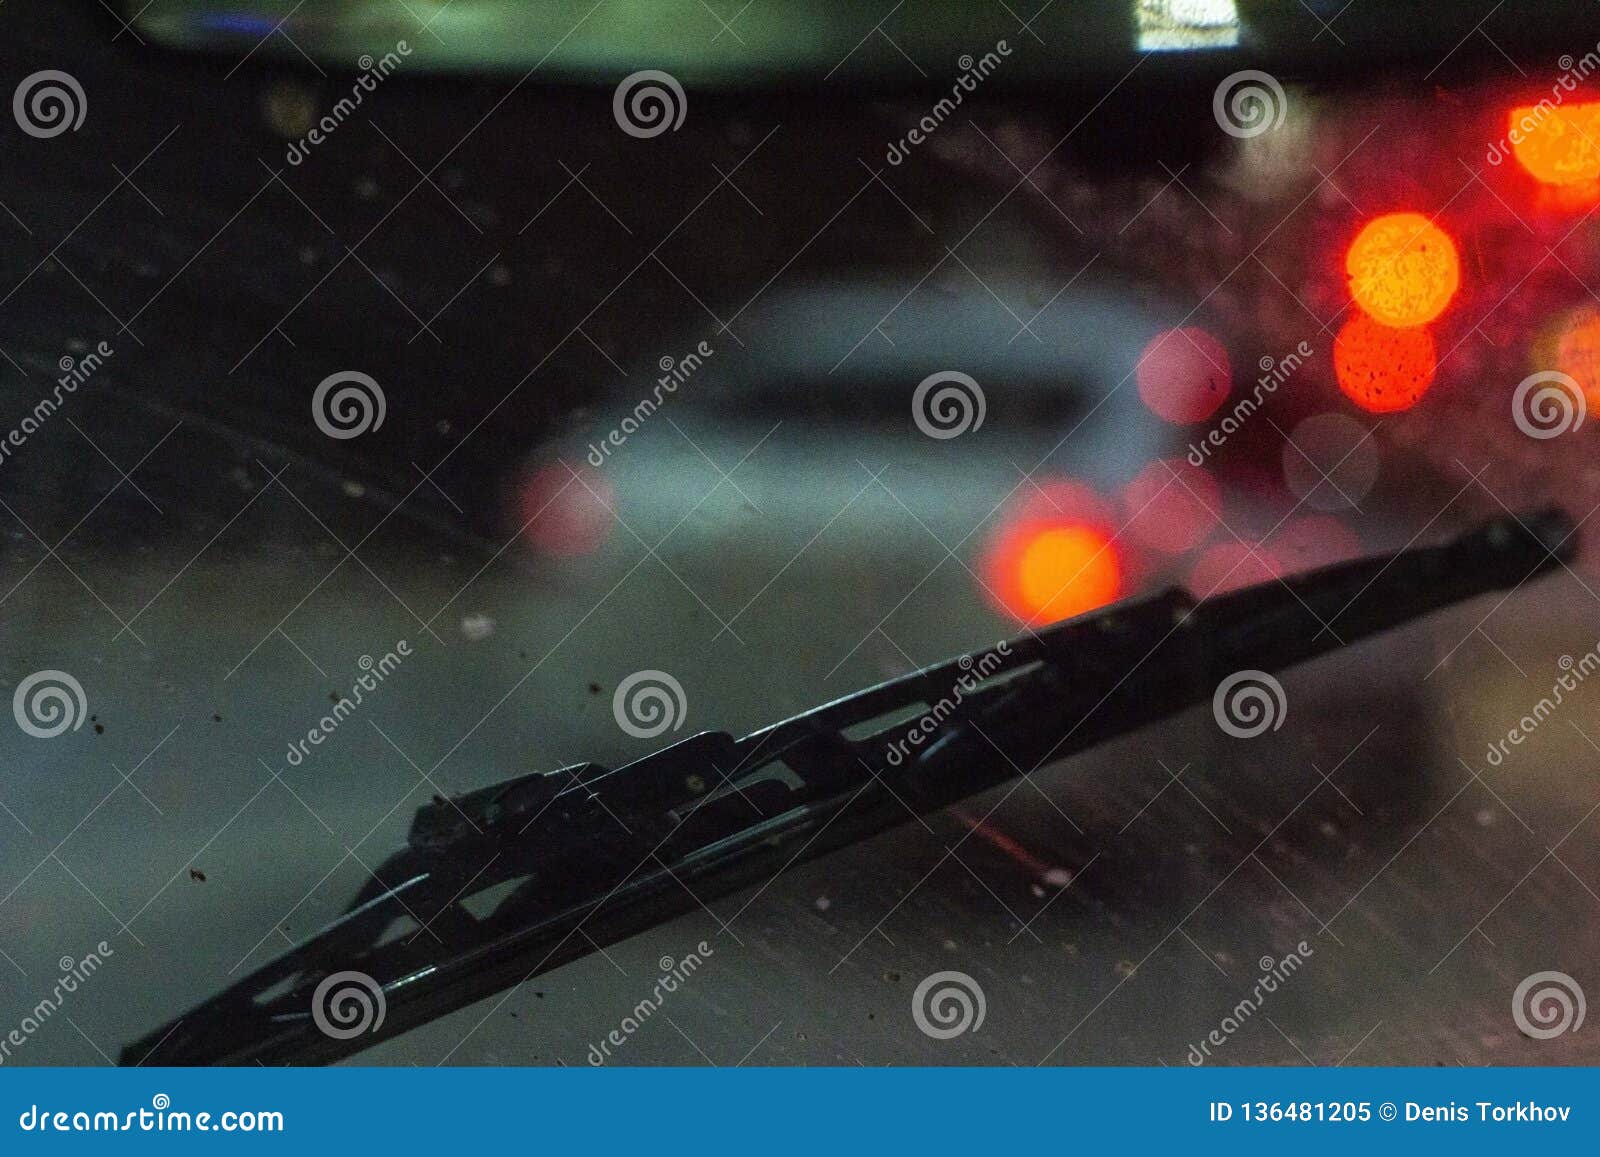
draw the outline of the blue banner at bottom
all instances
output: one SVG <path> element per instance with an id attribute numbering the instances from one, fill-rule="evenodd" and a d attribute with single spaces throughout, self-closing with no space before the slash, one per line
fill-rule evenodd
<path id="1" fill-rule="evenodd" d="M 117 1148 L 209 1144 L 287 1147 L 362 1145 L 361 1152 L 392 1154 L 511 1145 L 519 1152 L 692 1152 L 698 1157 L 870 1152 L 965 1153 L 1038 1146 L 1044 1151 L 1181 1142 L 1194 1149 L 1235 1151 L 1269 1142 L 1303 1152 L 1396 1151 L 1437 1144 L 1497 1149 L 1507 1143 L 1593 1143 L 1600 1139 L 1600 1070 L 1588 1068 L 1510 1069 L 892 1069 L 586 1070 L 568 1069 L 222 1069 L 0 1069 L 0 1146 L 16 1154 L 87 1143 Z"/>

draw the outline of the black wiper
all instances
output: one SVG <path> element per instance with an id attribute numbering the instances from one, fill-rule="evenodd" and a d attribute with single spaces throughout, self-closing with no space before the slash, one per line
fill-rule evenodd
<path id="1" fill-rule="evenodd" d="M 385 862 L 343 915 L 313 938 L 123 1052 L 123 1064 L 311 1063 L 335 1060 L 697 908 L 801 860 L 815 858 L 995 785 L 1212 697 L 1220 682 L 1243 670 L 1267 672 L 1300 662 L 1472 596 L 1518 585 L 1571 555 L 1574 526 L 1553 509 L 1525 519 L 1499 518 L 1447 544 L 1346 563 L 1198 602 L 1180 589 L 1123 603 L 854 694 L 736 740 L 725 733 L 702 733 L 614 771 L 590 763 L 524 776 L 418 810 L 405 848 Z M 384 1015 L 360 1017 L 358 1035 L 327 1008 L 327 983 L 354 972 Z M 509 893 L 489 912 L 476 916 L 466 902 L 494 888 Z"/>

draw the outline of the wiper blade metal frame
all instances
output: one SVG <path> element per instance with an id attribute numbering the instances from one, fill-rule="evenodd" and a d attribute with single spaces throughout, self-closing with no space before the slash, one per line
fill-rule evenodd
<path id="1" fill-rule="evenodd" d="M 1447 544 L 1345 563 L 1200 601 L 1177 589 L 1117 605 L 999 644 L 974 665 L 969 655 L 898 678 L 735 739 L 724 732 L 700 733 L 614 771 L 589 763 L 520 777 L 418 810 L 405 849 L 388 859 L 339 920 L 227 990 L 124 1050 L 122 1064 L 319 1063 L 336 1060 L 681 915 L 789 867 L 859 841 L 1208 699 L 1220 680 L 1242 669 L 1269 671 L 1299 663 L 1475 595 L 1517 586 L 1571 556 L 1575 529 L 1563 513 L 1551 509 L 1528 518 L 1497 518 Z M 326 1017 L 312 1015 L 317 985 L 338 972 L 365 973 L 382 992 L 383 1020 L 357 1036 L 330 1035 Z M 954 700 L 920 742 L 906 742 L 908 718 Z M 509 885 L 509 895 L 482 917 L 465 906 L 471 896 Z"/>

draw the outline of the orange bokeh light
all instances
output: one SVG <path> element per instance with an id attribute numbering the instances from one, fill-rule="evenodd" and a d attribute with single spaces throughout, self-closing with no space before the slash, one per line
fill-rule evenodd
<path id="1" fill-rule="evenodd" d="M 1121 597 L 1126 582 L 1127 560 L 1117 545 L 1111 507 L 1090 489 L 1073 482 L 1061 480 L 1046 483 L 1005 516 L 986 553 L 983 568 L 985 587 L 1001 609 L 1023 623 L 1040 626 L 1092 611 Z"/>
<path id="2" fill-rule="evenodd" d="M 1591 102 L 1557 108 L 1542 109 L 1536 106 L 1514 107 L 1508 115 L 1508 134 L 1513 154 L 1524 169 L 1541 183 L 1557 186 L 1580 185 L 1600 180 L 1600 103 Z"/>
<path id="3" fill-rule="evenodd" d="M 1418 328 L 1394 328 L 1380 323 L 1362 313 L 1349 318 L 1335 339 L 1333 356 L 1336 378 L 1343 393 L 1364 410 L 1376 413 L 1403 411 L 1414 406 L 1432 384 L 1437 370 L 1437 354 L 1434 340 L 1429 330 Z"/>
<path id="4" fill-rule="evenodd" d="M 1087 612 L 1115 600 L 1122 586 L 1119 562 L 1106 536 L 1095 528 L 1080 524 L 1042 530 L 1026 541 L 1017 558 L 1016 589 L 1031 621 L 1054 622 Z"/>
<path id="5" fill-rule="evenodd" d="M 1231 365 L 1225 347 L 1203 327 L 1188 326 L 1161 331 L 1141 351 L 1135 370 L 1138 391 L 1146 406 L 1159 417 L 1173 424 L 1189 424 L 1205 420 L 1221 406 L 1231 391 Z"/>
<path id="6" fill-rule="evenodd" d="M 1566 321 L 1558 335 L 1555 361 L 1556 369 L 1570 376 L 1578 383 L 1590 405 L 1600 405 L 1600 309 L 1586 308 L 1576 312 Z"/>
<path id="7" fill-rule="evenodd" d="M 1460 267 L 1456 247 L 1450 236 L 1420 213 L 1400 212 L 1376 217 L 1361 230 L 1345 255 L 1350 292 L 1359 306 L 1376 321 L 1395 328 L 1415 327 L 1433 321 L 1446 309 L 1460 286 Z"/>

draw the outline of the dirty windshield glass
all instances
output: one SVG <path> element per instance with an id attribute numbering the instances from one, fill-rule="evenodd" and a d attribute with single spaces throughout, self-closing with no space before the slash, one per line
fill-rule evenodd
<path id="1" fill-rule="evenodd" d="M 160 0 L 129 5 L 11 0 L 0 11 L 10 104 L 0 176 L 0 663 L 12 712 L 0 732 L 0 1024 L 7 1064 L 344 1059 L 380 1064 L 1538 1064 L 1594 1061 L 1594 1035 L 1552 1030 L 1595 956 L 1600 784 L 1600 588 L 1588 519 L 1600 501 L 1588 407 L 1600 402 L 1600 38 L 1591 4 L 1158 0 L 1032 5 L 954 3 Z M 1453 542 L 1458 553 L 1376 564 L 1331 588 L 1304 577 L 1320 568 Z M 772 732 L 767 727 L 930 667 L 939 673 Z"/>

